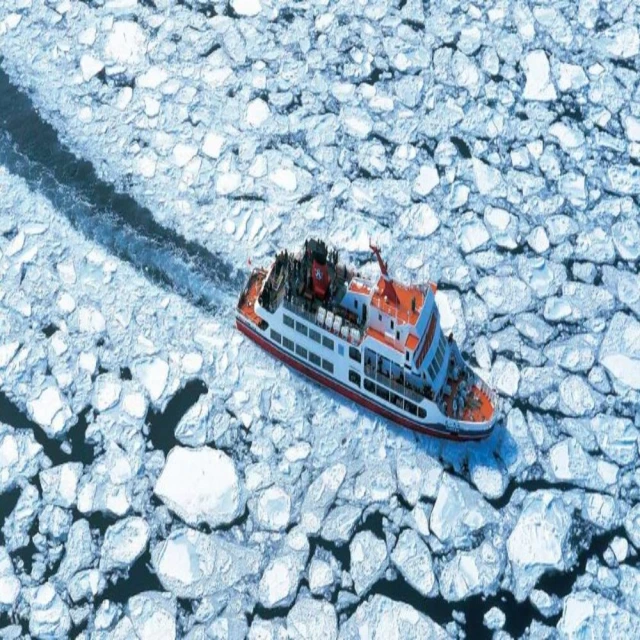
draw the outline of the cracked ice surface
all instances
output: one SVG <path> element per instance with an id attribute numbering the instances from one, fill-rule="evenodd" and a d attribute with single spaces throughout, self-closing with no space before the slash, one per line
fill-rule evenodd
<path id="1" fill-rule="evenodd" d="M 142 255 L 137 272 L 74 232 L 64 215 L 74 198 L 53 205 L 38 193 L 42 181 L 25 182 L 0 168 L 0 505 L 0 625 L 36 636 L 276 638 L 369 638 L 478 637 L 488 629 L 498 636 L 562 637 L 638 636 L 639 475 L 638 470 L 640 303 L 638 197 L 640 193 L 639 8 L 635 2 L 461 3 L 322 2 L 302 7 L 259 1 L 156 3 L 8 0 L 0 7 L 0 63 L 77 155 L 90 160 L 100 176 L 149 207 L 159 223 L 226 255 L 236 268 L 314 233 L 328 239 L 363 264 L 369 235 L 378 238 L 398 279 L 436 279 L 443 322 L 502 398 L 502 421 L 488 442 L 462 445 L 415 437 L 308 384 L 250 346 L 232 330 L 233 296 L 224 297 L 219 315 L 205 315 L 179 295 L 186 283 L 171 271 L 173 294 L 148 282 L 155 261 Z M 187 384 L 200 381 L 208 390 L 194 401 Z M 69 175 L 55 174 L 62 190 Z"/>

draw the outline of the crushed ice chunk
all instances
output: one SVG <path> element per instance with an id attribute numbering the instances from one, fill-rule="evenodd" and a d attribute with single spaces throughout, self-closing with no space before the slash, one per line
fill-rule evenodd
<path id="1" fill-rule="evenodd" d="M 353 615 L 340 626 L 339 640 L 381 640 L 391 639 L 416 640 L 426 638 L 433 640 L 446 640 L 451 637 L 445 630 L 427 616 L 419 612 L 409 605 L 381 595 L 375 595 L 361 604 L 360 604 Z"/>
<path id="2" fill-rule="evenodd" d="M 437 168 L 432 165 L 422 165 L 420 168 L 417 176 L 413 184 L 413 191 L 418 195 L 425 196 L 431 193 L 439 183 L 439 174 Z"/>
<path id="3" fill-rule="evenodd" d="M 561 383 L 559 388 L 560 396 L 560 409 L 565 415 L 574 416 L 583 416 L 592 414 L 596 408 L 596 403 L 593 390 L 583 377 L 578 375 L 569 375 Z"/>
<path id="4" fill-rule="evenodd" d="M 29 632 L 37 638 L 52 640 L 66 638 L 71 628 L 71 620 L 68 607 L 54 588 L 51 583 L 48 582 L 36 589 L 31 605 L 29 620 Z"/>
<path id="5" fill-rule="evenodd" d="M 113 25 L 107 37 L 105 47 L 105 57 L 114 62 L 122 64 L 136 64 L 141 62 L 145 56 L 147 43 L 145 33 L 138 23 L 133 21 L 116 21 Z"/>
<path id="6" fill-rule="evenodd" d="M 334 508 L 327 516 L 322 527 L 321 535 L 323 539 L 338 544 L 348 543 L 351 539 L 357 523 L 362 513 L 362 507 L 351 504 L 346 504 Z"/>
<path id="7" fill-rule="evenodd" d="M 595 41 L 596 49 L 600 52 L 609 57 L 615 59 L 628 59 L 638 55 L 640 51 L 640 35 L 637 26 L 618 21 L 617 23 L 598 34 Z"/>
<path id="8" fill-rule="evenodd" d="M 436 596 L 438 590 L 430 551 L 419 535 L 411 529 L 405 529 L 400 535 L 391 555 L 391 560 L 402 574 L 408 583 L 422 595 L 426 597 Z"/>
<path id="9" fill-rule="evenodd" d="M 98 411 L 103 412 L 115 406 L 118 402 L 120 398 L 122 385 L 118 377 L 113 374 L 108 373 L 97 376 L 93 391 L 92 405 Z"/>
<path id="10" fill-rule="evenodd" d="M 636 504 L 627 514 L 624 520 L 624 525 L 625 531 L 629 539 L 636 549 L 640 549 L 640 504 Z"/>
<path id="11" fill-rule="evenodd" d="M 231 0 L 230 3 L 233 9 L 238 15 L 251 17 L 257 15 L 261 12 L 262 8 L 260 0 Z"/>
<path id="12" fill-rule="evenodd" d="M 224 136 L 210 130 L 204 137 L 202 148 L 202 152 L 210 158 L 217 159 L 221 154 L 225 141 Z"/>
<path id="13" fill-rule="evenodd" d="M 21 585 L 20 581 L 15 575 L 11 558 L 4 546 L 0 546 L 0 612 L 7 609 L 13 608 L 21 589 Z"/>
<path id="14" fill-rule="evenodd" d="M 543 573 L 550 570 L 564 571 L 570 564 L 572 558 L 569 547 L 569 535 L 572 519 L 557 491 L 540 490 L 530 494 L 525 498 L 522 511 L 514 528 L 507 542 L 507 551 L 513 574 L 513 592 L 517 600 L 521 602 L 528 596 Z"/>
<path id="15" fill-rule="evenodd" d="M 272 531 L 285 531 L 291 520 L 291 499 L 288 493 L 280 487 L 272 486 L 267 489 L 260 494 L 256 502 L 255 515 L 256 522 L 261 529 Z"/>
<path id="16" fill-rule="evenodd" d="M 100 60 L 88 54 L 84 54 L 81 58 L 80 63 L 81 70 L 84 81 L 88 81 L 90 80 L 104 69 L 104 63 Z"/>
<path id="17" fill-rule="evenodd" d="M 200 598 L 207 594 L 231 587 L 244 578 L 250 576 L 256 576 L 260 568 L 262 554 L 246 544 L 231 543 L 216 534 L 209 535 L 184 527 L 173 530 L 167 539 L 156 544 L 152 550 L 152 564 L 164 588 L 181 598 Z"/>
<path id="18" fill-rule="evenodd" d="M 77 499 L 78 487 L 79 481 L 83 471 L 83 467 L 82 463 L 76 462 L 67 462 L 41 471 L 39 476 L 44 502 L 66 508 L 74 506 Z"/>
<path id="19" fill-rule="evenodd" d="M 268 120 L 271 114 L 270 112 L 269 105 L 261 98 L 256 98 L 247 105 L 247 108 L 245 118 L 248 125 L 254 128 L 258 128 Z"/>
<path id="20" fill-rule="evenodd" d="M 502 357 L 498 357 L 494 363 L 491 372 L 491 377 L 494 387 L 500 392 L 505 395 L 512 397 L 516 395 L 520 379 L 520 372 L 518 366 L 512 361 Z"/>
<path id="21" fill-rule="evenodd" d="M 109 571 L 113 569 L 125 569 L 131 566 L 144 551 L 149 540 L 150 531 L 149 526 L 142 517 L 132 516 L 121 520 L 108 527 L 105 533 L 104 540 L 101 551 L 100 567 L 102 571 Z"/>
<path id="22" fill-rule="evenodd" d="M 443 544 L 463 545 L 469 540 L 469 536 L 491 522 L 497 521 L 497 512 L 484 499 L 480 494 L 469 486 L 466 482 L 448 475 L 444 475 L 441 482 L 434 507 L 430 519 L 430 529 Z"/>
<path id="23" fill-rule="evenodd" d="M 583 449 L 575 438 L 568 438 L 555 444 L 549 452 L 549 461 L 553 476 L 557 482 L 570 482 L 579 486 L 599 491 L 607 491 L 616 483 L 618 476 L 618 466 L 601 459 L 597 459 L 591 456 Z"/>
<path id="24" fill-rule="evenodd" d="M 186 522 L 194 526 L 204 522 L 214 527 L 233 522 L 244 511 L 245 501 L 244 492 L 233 460 L 223 452 L 207 447 L 192 449 L 176 446 L 169 453 L 163 470 L 155 485 L 154 492 L 164 503 Z"/>
<path id="25" fill-rule="evenodd" d="M 522 312 L 528 309 L 532 301 L 531 290 L 521 279 L 511 277 L 486 276 L 480 279 L 476 287 L 477 292 L 487 305 L 491 311 L 497 314 L 514 314 Z"/>
<path id="26" fill-rule="evenodd" d="M 69 427 L 72 414 L 70 409 L 59 390 L 56 386 L 48 386 L 34 399 L 29 401 L 27 406 L 30 414 L 33 419 L 43 430 L 50 437 L 54 437 L 63 432 Z"/>
<path id="27" fill-rule="evenodd" d="M 611 637 L 626 638 L 640 637 L 640 618 L 606 598 L 591 591 L 577 591 L 569 595 L 565 600 L 562 615 L 558 624 L 558 629 L 564 638 L 568 640 L 580 640 L 584 638 L 607 638 Z"/>
<path id="28" fill-rule="evenodd" d="M 500 197 L 506 195 L 505 187 L 501 171 L 493 167 L 481 160 L 474 158 L 472 162 L 475 182 L 479 193 L 484 196 L 489 195 L 496 197 Z"/>
<path id="29" fill-rule="evenodd" d="M 526 78 L 526 82 L 523 94 L 524 100 L 537 101 L 553 101 L 557 97 L 555 89 L 550 76 L 550 67 L 547 55 L 544 50 L 535 50 L 527 54 L 522 62 L 522 66 L 524 70 Z"/>
<path id="30" fill-rule="evenodd" d="M 330 603 L 309 598 L 298 599 L 287 615 L 287 637 L 293 640 L 336 640 L 338 636 L 336 612 Z"/>
<path id="31" fill-rule="evenodd" d="M 169 366 L 166 361 L 158 357 L 155 357 L 151 359 L 136 363 L 134 366 L 134 373 L 148 392 L 149 396 L 153 402 L 157 402 L 162 396 L 167 384 L 169 372 Z"/>
<path id="32" fill-rule="evenodd" d="M 176 621 L 177 607 L 175 598 L 165 593 L 148 591 L 136 595 L 130 598 L 127 604 L 126 610 L 136 636 L 140 640 L 176 640 Z"/>
<path id="33" fill-rule="evenodd" d="M 496 550 L 487 540 L 471 551 L 460 551 L 448 562 L 443 565 L 439 578 L 440 588 L 443 597 L 449 602 L 457 602 L 480 593 L 487 594 L 496 590 L 498 586 L 506 564 L 503 552 Z"/>
<path id="34" fill-rule="evenodd" d="M 336 496 L 346 476 L 346 468 L 341 462 L 322 472 L 309 486 L 301 507 L 300 526 L 307 534 L 314 534 L 319 532 L 324 519 Z"/>
<path id="35" fill-rule="evenodd" d="M 378 538 L 370 531 L 362 531 L 355 535 L 349 547 L 350 555 L 350 572 L 354 582 L 355 591 L 359 596 L 363 596 L 383 575 L 387 568 L 389 560 L 385 541 Z"/>
<path id="36" fill-rule="evenodd" d="M 609 372 L 616 382 L 636 390 L 640 390 L 640 323 L 631 316 L 618 311 L 612 318 L 599 351 L 598 359 L 601 365 Z"/>
<path id="37" fill-rule="evenodd" d="M 276 556 L 271 559 L 260 580 L 258 587 L 258 596 L 261 604 L 267 608 L 281 607 L 290 605 L 295 598 L 309 554 L 309 543 L 307 537 L 299 528 L 295 528 L 287 535 L 283 547 Z"/>

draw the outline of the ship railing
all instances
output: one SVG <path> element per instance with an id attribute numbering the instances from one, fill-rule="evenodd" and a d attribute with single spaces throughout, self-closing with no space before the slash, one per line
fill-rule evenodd
<path id="1" fill-rule="evenodd" d="M 425 399 L 425 396 L 419 394 L 411 389 L 392 380 L 387 376 L 377 371 L 373 365 L 364 365 L 365 374 L 369 377 L 406 398 L 410 399 L 419 404 Z"/>
<path id="2" fill-rule="evenodd" d="M 352 344 L 357 345 L 361 343 L 363 334 L 361 329 L 343 318 L 342 326 L 344 327 L 358 329 L 360 333 L 361 337 L 359 341 L 352 339 L 350 331 L 347 338 L 346 338 L 327 327 L 324 323 L 318 322 L 316 314 L 309 312 L 301 305 L 299 305 L 284 297 L 282 303 L 284 308 L 304 318 L 310 322 L 323 329 L 343 339 Z"/>

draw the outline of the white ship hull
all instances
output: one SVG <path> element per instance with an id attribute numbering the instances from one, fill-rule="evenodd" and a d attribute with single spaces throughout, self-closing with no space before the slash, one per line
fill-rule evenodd
<path id="1" fill-rule="evenodd" d="M 378 414 L 403 426 L 422 433 L 455 440 L 477 440 L 487 437 L 493 429 L 493 418 L 484 422 L 470 422 L 454 419 L 444 415 L 436 403 L 428 399 L 401 389 L 389 379 L 379 375 L 365 366 L 361 355 L 360 362 L 349 356 L 350 342 L 321 326 L 309 315 L 303 316 L 282 304 L 271 314 L 256 301 L 254 305 L 255 314 L 262 320 L 262 328 L 238 311 L 236 324 L 238 329 L 257 344 L 290 367 L 347 398 Z"/>

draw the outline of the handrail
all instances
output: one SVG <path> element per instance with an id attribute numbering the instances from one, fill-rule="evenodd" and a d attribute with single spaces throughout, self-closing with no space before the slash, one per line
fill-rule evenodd
<path id="1" fill-rule="evenodd" d="M 401 385 L 391 380 L 386 376 L 377 372 L 373 366 L 365 364 L 364 369 L 367 376 L 402 395 L 420 404 L 425 398 L 425 396 L 420 396 L 419 394 L 403 385 Z"/>
<path id="2" fill-rule="evenodd" d="M 323 329 L 343 339 L 346 339 L 338 333 L 334 332 L 332 328 L 329 328 L 323 323 L 318 322 L 316 315 L 309 312 L 300 305 L 298 305 L 292 302 L 285 297 L 282 302 L 284 308 L 289 310 L 301 316 L 310 322 Z M 363 333 L 361 329 L 347 320 L 343 318 L 342 326 L 349 329 L 353 328 L 358 330 L 361 336 L 359 341 L 353 340 L 350 332 L 348 333 L 347 342 L 358 345 L 362 342 L 363 337 Z"/>

